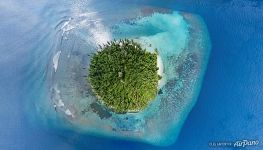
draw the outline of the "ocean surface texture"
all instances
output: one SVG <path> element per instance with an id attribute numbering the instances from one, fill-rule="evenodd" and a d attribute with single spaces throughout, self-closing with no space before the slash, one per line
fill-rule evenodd
<path id="1" fill-rule="evenodd" d="M 247 146 L 246 149 L 263 150 L 263 108 L 263 82 L 262 78 L 263 70 L 263 2 L 254 0 L 212 0 L 208 1 L 186 0 L 102 0 L 98 1 L 92 0 L 53 1 L 49 0 L 37 1 L 1 0 L 0 5 L 0 96 L 0 150 L 45 150 L 49 149 L 78 150 L 86 149 L 93 150 L 111 149 L 150 150 L 199 150 L 216 149 L 209 144 L 213 142 L 233 142 L 247 140 L 256 140 L 260 143 L 256 146 Z M 82 54 L 84 49 L 96 50 L 95 45 L 102 44 L 111 39 L 127 37 L 136 39 L 144 44 L 153 43 L 152 47 L 165 48 L 165 52 L 160 52 L 166 73 L 172 75 L 174 71 L 166 58 L 171 51 L 176 55 L 184 54 L 184 59 L 189 56 L 185 51 L 199 52 L 198 56 L 203 57 L 203 67 L 195 87 L 195 94 L 187 92 L 191 99 L 187 106 L 182 120 L 176 128 L 169 130 L 163 126 L 156 127 L 156 131 L 147 133 L 163 133 L 148 135 L 143 138 L 147 143 L 116 138 L 104 137 L 100 134 L 87 132 L 108 128 L 105 122 L 98 124 L 80 117 L 78 115 L 91 111 L 97 112 L 101 118 L 113 118 L 115 123 L 127 119 L 114 116 L 95 103 L 89 104 L 93 106 L 89 110 L 84 108 L 86 100 L 78 103 L 71 103 L 76 97 L 88 94 L 84 93 L 76 95 L 77 88 L 86 86 L 74 82 L 83 80 L 85 68 L 89 63 L 85 61 L 89 57 L 88 53 Z M 154 110 L 147 113 L 128 118 L 125 124 L 119 123 L 115 129 L 124 129 L 144 132 L 142 119 L 140 117 L 150 116 Z M 199 38 L 189 38 L 200 36 L 199 31 L 205 38 L 201 49 L 194 50 L 201 45 L 189 44 Z M 171 122 L 174 117 L 165 115 L 161 121 Z M 170 38 L 176 38 L 177 51 L 172 51 L 174 47 Z M 168 20 L 178 24 L 178 28 L 174 29 L 170 24 Z M 153 11 L 170 14 L 171 15 L 162 15 L 158 13 L 151 15 Z M 169 44 L 163 45 L 158 44 L 161 39 Z M 85 128 L 86 124 L 93 125 L 94 129 Z M 156 143 L 155 139 L 165 139 L 160 143 Z M 182 80 L 182 88 L 187 80 Z M 81 107 L 83 111 L 73 110 Z M 191 55 L 191 61 L 197 58 Z M 73 118 L 78 118 L 77 125 Z M 84 67 L 79 69 L 73 65 Z M 168 75 L 167 78 L 177 78 Z M 89 118 L 95 118 L 90 113 Z M 193 88 L 188 86 L 186 91 Z M 235 147 L 231 146 L 226 149 L 232 149 Z M 188 70 L 182 67 L 181 71 Z M 181 88 L 177 86 L 174 91 Z M 160 30 L 162 26 L 166 30 Z M 169 64 L 167 69 L 165 64 Z M 166 138 L 161 137 L 166 134 Z"/>

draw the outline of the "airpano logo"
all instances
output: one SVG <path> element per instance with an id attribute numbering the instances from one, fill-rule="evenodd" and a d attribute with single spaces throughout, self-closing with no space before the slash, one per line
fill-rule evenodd
<path id="1" fill-rule="evenodd" d="M 240 140 L 242 141 L 237 141 L 234 143 L 234 147 L 244 147 L 242 148 L 249 146 L 257 146 L 259 144 L 259 140 Z"/>
<path id="2" fill-rule="evenodd" d="M 260 142 L 259 140 L 250 140 L 244 139 L 242 140 L 238 140 L 233 142 L 229 141 L 213 141 L 208 143 L 209 147 L 227 147 L 242 148 L 253 146 L 257 146 L 261 143 Z"/>

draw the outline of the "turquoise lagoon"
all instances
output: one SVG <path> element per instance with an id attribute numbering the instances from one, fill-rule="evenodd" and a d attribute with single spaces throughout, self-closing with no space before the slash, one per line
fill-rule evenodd
<path id="1" fill-rule="evenodd" d="M 56 51 L 52 56 L 49 67 L 48 78 L 48 92 L 50 97 L 36 105 L 40 105 L 38 117 L 49 116 L 49 122 L 58 128 L 62 128 L 85 134 L 118 138 L 122 139 L 139 141 L 162 146 L 169 145 L 175 142 L 187 116 L 195 104 L 198 97 L 210 52 L 210 43 L 208 33 L 205 25 L 201 17 L 188 13 L 166 10 L 150 9 L 131 9 L 132 14 L 125 18 L 115 18 L 111 15 L 107 21 L 98 19 L 90 21 L 93 18 L 97 18 L 96 14 L 88 13 L 78 14 L 78 17 L 69 19 L 58 26 L 62 35 L 57 40 Z M 87 74 L 91 56 L 98 50 L 98 46 L 109 40 L 125 38 L 133 39 L 139 42 L 148 50 L 152 50 L 157 48 L 163 63 L 163 83 L 157 96 L 146 109 L 138 113 L 116 114 L 110 111 L 98 102 L 89 85 L 86 81 Z"/>

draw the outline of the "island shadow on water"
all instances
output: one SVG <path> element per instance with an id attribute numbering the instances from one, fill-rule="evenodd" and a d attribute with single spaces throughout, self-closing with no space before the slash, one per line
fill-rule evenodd
<path id="1" fill-rule="evenodd" d="M 162 146 L 171 144 L 175 141 L 188 114 L 196 102 L 198 96 L 210 51 L 210 43 L 206 27 L 202 19 L 198 16 L 181 12 L 175 12 L 164 9 L 154 9 L 146 7 L 132 12 L 138 12 L 132 16 L 134 17 L 124 18 L 117 22 L 107 24 L 103 22 L 91 22 L 89 27 L 77 26 L 69 33 L 61 37 L 61 42 L 58 46 L 59 51 L 55 55 L 52 65 L 55 66 L 50 70 L 51 78 L 51 98 L 57 111 L 56 115 L 61 119 L 69 122 L 69 126 L 60 126 L 71 129 L 93 134 L 139 141 Z M 111 111 L 99 102 L 92 90 L 87 78 L 91 57 L 97 50 L 99 44 L 115 39 L 122 39 L 125 38 L 134 39 L 138 42 L 141 43 L 143 47 L 150 51 L 157 47 L 163 63 L 163 72 L 164 84 L 160 89 L 155 99 L 143 110 L 137 113 L 132 113 L 118 114 Z M 84 19 L 74 18 L 67 24 L 73 26 Z"/>

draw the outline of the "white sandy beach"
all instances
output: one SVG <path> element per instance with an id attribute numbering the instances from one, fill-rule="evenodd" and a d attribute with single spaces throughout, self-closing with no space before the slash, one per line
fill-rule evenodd
<path id="1" fill-rule="evenodd" d="M 165 80 L 164 67 L 163 62 L 160 56 L 158 54 L 157 56 L 157 67 L 159 68 L 157 72 L 159 76 L 160 75 L 162 78 L 162 79 L 158 81 L 158 89 L 163 88 L 161 87 L 165 84 Z"/>

